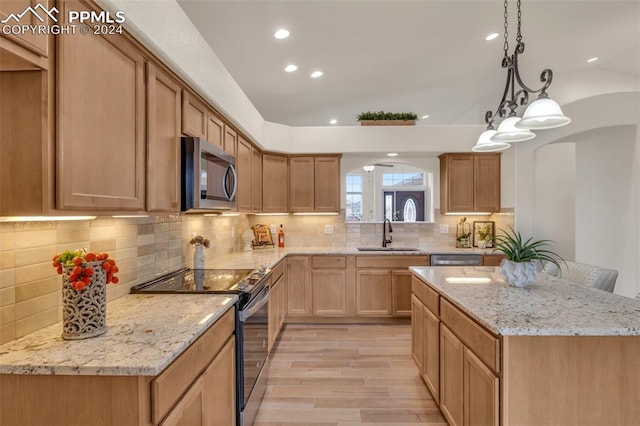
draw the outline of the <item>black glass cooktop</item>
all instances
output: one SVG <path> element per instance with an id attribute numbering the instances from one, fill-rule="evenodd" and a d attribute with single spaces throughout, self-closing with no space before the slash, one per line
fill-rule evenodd
<path id="1" fill-rule="evenodd" d="M 246 269 L 201 269 L 195 270 L 187 269 L 183 269 L 143 284 L 132 287 L 131 292 L 136 293 L 227 293 L 253 293 L 255 284 L 265 275 L 258 270 Z"/>

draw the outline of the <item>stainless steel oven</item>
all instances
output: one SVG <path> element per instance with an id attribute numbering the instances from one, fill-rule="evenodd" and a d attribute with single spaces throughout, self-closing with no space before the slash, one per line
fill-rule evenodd
<path id="1" fill-rule="evenodd" d="M 238 311 L 237 337 L 241 350 L 238 358 L 238 399 L 240 403 L 239 425 L 252 425 L 267 387 L 268 353 L 268 319 L 269 287 L 265 286 L 263 290 L 251 300 L 248 304 Z"/>
<path id="2" fill-rule="evenodd" d="M 270 271 L 263 267 L 257 270 L 239 269 L 215 269 L 195 270 L 183 269 L 151 281 L 132 287 L 131 293 L 170 293 L 174 294 L 189 293 L 209 293 L 238 294 L 238 299 L 236 313 L 236 401 L 237 422 L 239 426 L 252 424 L 266 390 L 268 366 L 268 316 Z"/>

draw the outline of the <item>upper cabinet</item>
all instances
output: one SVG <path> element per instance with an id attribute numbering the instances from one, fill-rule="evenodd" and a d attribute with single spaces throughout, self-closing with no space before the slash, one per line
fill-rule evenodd
<path id="1" fill-rule="evenodd" d="M 180 208 L 180 151 L 179 147 L 181 128 L 181 87 L 164 72 L 153 64 L 147 63 L 147 149 L 146 210 L 151 211 L 179 212 Z"/>
<path id="2" fill-rule="evenodd" d="M 290 212 L 337 212 L 340 208 L 340 155 L 324 155 L 322 156 L 291 156 L 289 160 L 289 186 Z"/>
<path id="3" fill-rule="evenodd" d="M 252 208 L 253 212 L 262 212 L 263 204 L 263 163 L 262 154 L 255 146 L 252 151 L 252 161 L 251 186 Z"/>
<path id="4" fill-rule="evenodd" d="M 442 214 L 449 213 L 482 212 L 492 213 L 500 211 L 500 153 L 446 153 L 439 156 L 440 162 L 440 209 Z"/>
<path id="5" fill-rule="evenodd" d="M 287 156 L 283 154 L 263 153 L 262 159 L 263 195 L 262 211 L 266 213 L 282 213 L 288 211 L 288 165 Z"/>
<path id="6" fill-rule="evenodd" d="M 238 178 L 238 189 L 236 198 L 238 211 L 243 212 L 252 212 L 252 163 L 253 157 L 251 144 L 243 138 L 239 137 L 237 145 L 237 153 L 236 166 Z"/>
<path id="7" fill-rule="evenodd" d="M 188 136 L 199 137 L 207 140 L 207 106 L 188 90 L 183 91 L 182 104 L 182 133 Z M 218 143 L 211 142 L 221 147 L 222 149 L 222 138 L 220 138 Z"/>
<path id="8" fill-rule="evenodd" d="M 44 23 L 37 19 L 35 14 L 31 13 L 26 13 L 19 18 L 19 22 L 11 20 L 5 25 L 28 25 L 32 26 L 56 23 L 45 16 L 44 8 L 48 11 L 53 4 L 53 0 L 0 0 L 0 20 L 5 20 L 10 15 L 19 16 L 29 7 L 34 8 L 42 12 Z M 5 37 L 10 40 L 39 56 L 48 57 L 48 34 L 35 32 L 28 30 L 18 35 L 1 33 L 0 38 Z"/>
<path id="9" fill-rule="evenodd" d="M 57 101 L 57 208 L 73 210 L 145 210 L 145 84 L 144 67 L 145 59 L 139 49 L 125 37 L 89 35 L 60 35 L 56 38 L 58 43 L 57 68 L 58 72 Z M 61 14 L 65 16 L 68 10 L 84 11 L 88 8 L 81 2 L 67 1 L 59 5 Z"/>

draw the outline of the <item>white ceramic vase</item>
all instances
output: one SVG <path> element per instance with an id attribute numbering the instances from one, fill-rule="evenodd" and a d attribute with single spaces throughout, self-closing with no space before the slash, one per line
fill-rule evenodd
<path id="1" fill-rule="evenodd" d="M 74 266 L 64 266 L 62 295 L 63 311 L 63 331 L 62 338 L 66 340 L 79 340 L 98 336 L 103 334 L 107 331 L 106 316 L 106 271 L 101 268 L 103 261 L 85 262 L 83 268 L 90 266 L 94 269 L 94 273 L 89 284 L 81 290 L 75 290 L 69 279 Z"/>
<path id="2" fill-rule="evenodd" d="M 508 282 L 511 286 L 523 288 L 529 286 L 534 281 L 536 274 L 536 262 L 532 261 L 526 262 L 517 262 L 505 259 L 502 259 L 500 266 L 500 273 L 504 280 Z"/>
<path id="3" fill-rule="evenodd" d="M 195 247 L 194 256 L 193 269 L 204 269 L 205 267 L 205 261 L 204 246 L 201 244 L 197 244 L 197 243 L 193 246 Z"/>

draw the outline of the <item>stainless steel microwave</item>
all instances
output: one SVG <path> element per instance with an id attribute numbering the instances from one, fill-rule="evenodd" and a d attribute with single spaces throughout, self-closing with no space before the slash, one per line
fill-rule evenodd
<path id="1" fill-rule="evenodd" d="M 237 176 L 235 168 L 235 158 L 221 149 L 201 138 L 181 137 L 181 212 L 202 212 L 210 210 L 227 210 L 232 209 L 236 206 Z"/>

